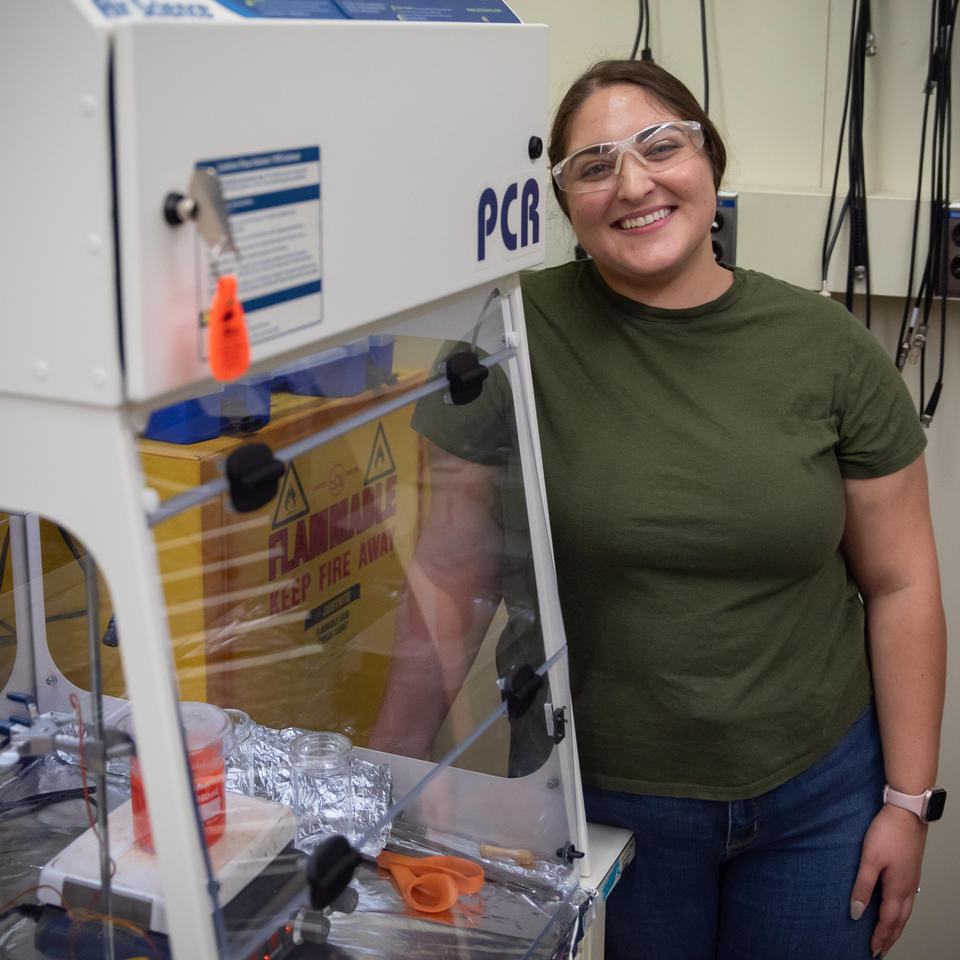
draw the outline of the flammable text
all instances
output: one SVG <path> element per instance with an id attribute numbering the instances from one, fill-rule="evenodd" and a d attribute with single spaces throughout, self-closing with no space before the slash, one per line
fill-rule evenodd
<path id="1" fill-rule="evenodd" d="M 396 475 L 366 487 L 362 491 L 297 521 L 291 541 L 289 525 L 272 533 L 269 538 L 268 579 L 272 581 L 290 573 L 304 563 L 317 558 L 396 514 Z M 347 573 L 339 572 L 330 582 L 341 579 Z M 361 567 L 365 558 L 361 555 Z"/>

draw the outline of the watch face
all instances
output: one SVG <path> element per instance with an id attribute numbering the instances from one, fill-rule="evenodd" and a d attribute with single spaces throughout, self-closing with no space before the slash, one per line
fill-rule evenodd
<path id="1" fill-rule="evenodd" d="M 931 790 L 927 806 L 926 815 L 925 819 L 929 822 L 939 820 L 942 816 L 944 810 L 946 797 L 946 791 L 941 788 L 936 788 Z"/>

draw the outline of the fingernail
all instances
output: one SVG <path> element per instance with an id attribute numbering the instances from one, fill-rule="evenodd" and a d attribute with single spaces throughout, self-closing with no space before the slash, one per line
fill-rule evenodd
<path id="1" fill-rule="evenodd" d="M 859 920 L 865 909 L 865 904 L 858 900 L 852 900 L 850 906 L 850 917 L 854 920 Z M 875 953 L 873 957 L 877 957 Z"/>

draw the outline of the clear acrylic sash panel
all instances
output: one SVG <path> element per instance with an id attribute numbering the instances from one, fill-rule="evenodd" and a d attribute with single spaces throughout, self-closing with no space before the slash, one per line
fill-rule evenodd
<path id="1" fill-rule="evenodd" d="M 557 604 L 552 572 L 536 564 L 530 529 L 542 524 L 543 505 L 531 476 L 529 412 L 523 407 L 507 302 L 488 287 L 365 336 L 154 411 L 137 443 L 146 485 L 159 497 L 146 519 L 153 530 L 181 711 L 184 762 L 193 778 L 196 830 L 213 890 L 210 909 L 221 957 L 447 956 L 510 957 L 567 955 L 583 906 L 570 860 L 570 804 L 547 670 L 566 670 L 562 637 L 544 637 L 542 607 Z M 48 888 L 25 897 L 48 904 L 41 919 L 10 915 L 0 922 L 0 947 L 16 957 L 100 955 L 104 928 L 129 956 L 169 956 L 171 941 L 152 849 L 150 802 L 137 761 L 122 746 L 136 741 L 120 661 L 136 654 L 137 626 L 114 619 L 109 588 L 77 534 L 39 517 L 34 548 L 41 551 L 46 630 L 57 702 L 58 747 L 0 779 L 0 830 L 21 837 L 0 880 L 3 902 L 40 883 Z M 348 888 L 328 904 L 308 881 L 328 864 L 328 838 L 344 835 L 357 853 Z M 9 573 L 0 588 L 0 678 L 9 693 L 18 634 Z M 93 712 L 106 729 L 99 740 L 115 744 L 98 781 L 81 749 Z M 387 854 L 458 858 L 431 874 L 433 862 L 389 864 Z M 100 803 L 112 811 L 99 822 L 113 860 L 104 872 L 97 827 Z"/>

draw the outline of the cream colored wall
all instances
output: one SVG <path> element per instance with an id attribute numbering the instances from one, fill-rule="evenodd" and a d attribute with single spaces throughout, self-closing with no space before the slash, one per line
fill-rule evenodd
<path id="1" fill-rule="evenodd" d="M 727 141 L 730 160 L 724 186 L 739 192 L 738 263 L 814 288 L 819 286 L 820 249 L 843 100 L 851 0 L 726 0 L 708 3 L 710 114 Z M 911 204 L 915 186 L 930 3 L 925 0 L 875 0 L 871 7 L 879 54 L 867 63 L 866 147 L 874 292 L 872 319 L 872 330 L 892 354 L 897 339 L 907 274 Z M 931 827 L 922 886 L 911 923 L 890 957 L 956 957 L 960 922 L 956 906 L 960 837 L 960 668 L 955 657 L 950 659 L 940 781 L 951 793 L 944 821 Z M 638 0 L 510 0 L 520 19 L 550 25 L 549 93 L 554 107 L 568 83 L 596 58 L 629 56 L 636 27 Z M 960 469 L 960 308 L 952 302 L 948 312 L 948 348 L 944 394 L 928 436 L 927 462 L 948 624 L 954 635 L 960 630 L 960 509 L 956 499 Z M 703 94 L 698 0 L 651 0 L 651 44 L 655 60 L 680 76 L 698 96 Z M 571 259 L 574 237 L 551 197 L 548 209 L 547 266 Z M 840 290 L 845 267 L 841 237 L 830 273 L 830 288 Z M 960 150 L 955 142 L 952 181 L 960 200 Z M 935 371 L 939 335 L 933 331 L 927 371 Z M 920 367 L 908 367 L 905 376 L 916 397 Z M 863 317 L 861 297 L 854 311 Z"/>

